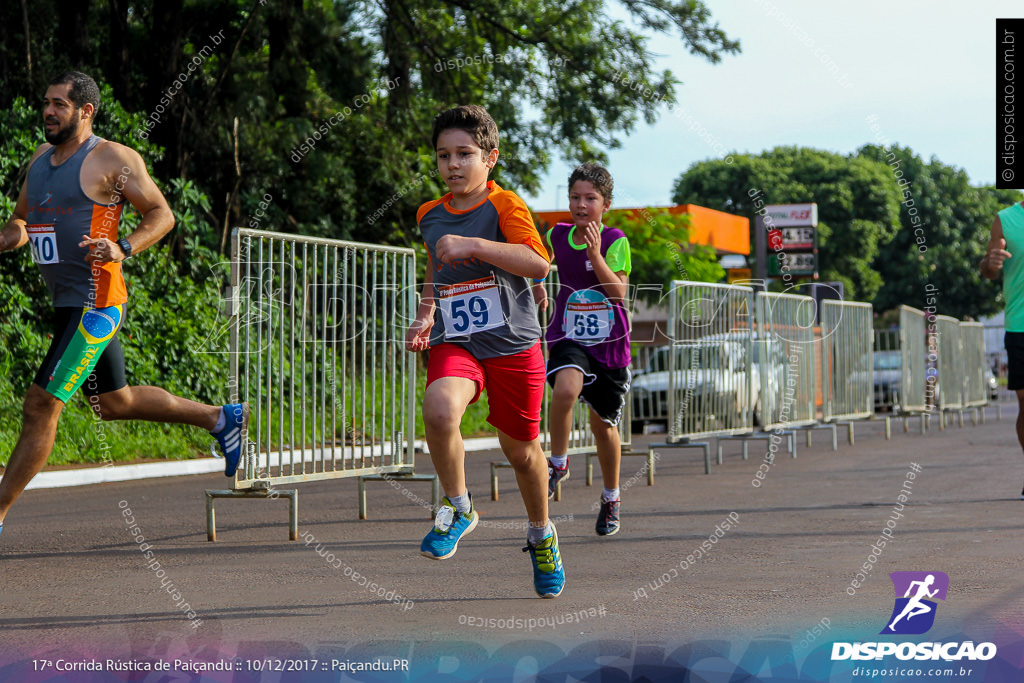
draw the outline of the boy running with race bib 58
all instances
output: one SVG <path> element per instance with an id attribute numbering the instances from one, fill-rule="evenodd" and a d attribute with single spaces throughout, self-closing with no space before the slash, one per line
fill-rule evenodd
<path id="1" fill-rule="evenodd" d="M 624 304 L 631 265 L 629 242 L 623 231 L 603 226 L 603 214 L 610 208 L 614 182 L 606 168 L 588 163 L 575 168 L 568 180 L 571 223 L 558 223 L 547 232 L 546 241 L 558 268 L 560 286 L 546 336 L 549 353 L 546 376 L 553 388 L 549 418 L 552 456 L 549 463 L 549 495 L 553 495 L 557 484 L 569 476 L 567 455 L 573 406 L 579 398 L 590 406 L 590 425 L 594 436 L 604 484 L 596 531 L 600 535 L 613 535 L 619 531 L 619 481 L 621 446 L 617 427 L 630 383 L 630 349 L 629 326 Z"/>

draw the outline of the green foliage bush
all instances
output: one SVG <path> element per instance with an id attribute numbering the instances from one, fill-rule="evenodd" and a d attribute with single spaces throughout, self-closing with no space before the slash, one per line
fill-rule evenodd
<path id="1" fill-rule="evenodd" d="M 717 262 L 717 257 L 713 248 L 703 245 L 689 243 L 690 219 L 688 215 L 673 215 L 667 209 L 645 208 L 634 213 L 612 212 L 606 215 L 605 221 L 608 226 L 621 229 L 629 239 L 632 264 L 632 270 L 629 280 L 630 284 L 637 287 L 637 298 L 656 304 L 669 289 L 672 280 L 685 280 L 707 282 L 716 282 L 724 278 L 725 272 Z"/>

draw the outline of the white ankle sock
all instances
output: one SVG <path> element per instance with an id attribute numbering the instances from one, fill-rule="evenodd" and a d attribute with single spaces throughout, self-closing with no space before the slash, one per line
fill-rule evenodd
<path id="1" fill-rule="evenodd" d="M 604 488 L 602 495 L 602 502 L 613 502 L 619 500 L 620 493 L 619 488 L 611 489 Z"/>
<path id="2" fill-rule="evenodd" d="M 210 433 L 212 434 L 216 434 L 223 430 L 226 425 L 227 416 L 223 408 L 221 408 L 217 423 L 214 428 Z"/>
<path id="3" fill-rule="evenodd" d="M 536 527 L 531 524 L 528 528 L 528 542 L 535 545 L 549 535 L 551 535 L 551 526 L 549 522 L 543 527 Z"/>
<path id="4" fill-rule="evenodd" d="M 568 455 L 552 455 L 550 459 L 552 464 L 556 467 L 563 469 L 567 467 L 568 459 Z"/>
<path id="5" fill-rule="evenodd" d="M 458 512 L 467 513 L 471 511 L 471 502 L 469 492 L 468 491 L 462 495 L 449 497 L 449 500 Z"/>

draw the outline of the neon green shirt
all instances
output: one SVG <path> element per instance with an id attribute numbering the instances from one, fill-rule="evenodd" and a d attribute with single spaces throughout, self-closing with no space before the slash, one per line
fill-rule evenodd
<path id="1" fill-rule="evenodd" d="M 1000 211 L 998 215 L 1000 220 L 1007 250 L 1012 256 L 1003 263 L 1003 295 L 1005 303 L 1005 330 L 1012 332 L 1024 332 L 1024 207 L 1019 203 Z"/>
<path id="2" fill-rule="evenodd" d="M 631 274 L 631 253 L 628 240 L 624 235 L 610 245 L 605 255 L 605 260 L 612 272 L 624 272 L 627 276 Z M 586 249 L 586 244 L 580 245 L 574 241 L 575 225 L 569 232 L 569 244 L 573 249 L 580 250 Z M 551 242 L 552 227 L 546 232 L 544 237 L 547 244 L 553 246 Z M 607 227 L 602 224 L 602 231 Z"/>

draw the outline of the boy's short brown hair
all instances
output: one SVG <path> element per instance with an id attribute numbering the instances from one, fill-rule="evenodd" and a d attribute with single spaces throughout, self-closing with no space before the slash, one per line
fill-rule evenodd
<path id="1" fill-rule="evenodd" d="M 591 182 L 596 190 L 609 203 L 612 199 L 614 183 L 609 171 L 601 165 L 595 163 L 587 162 L 577 167 L 570 175 L 568 181 L 568 192 L 571 194 L 574 183 L 581 180 Z"/>
<path id="2" fill-rule="evenodd" d="M 436 150 L 438 137 L 444 131 L 450 129 L 460 129 L 465 131 L 473 137 L 474 143 L 482 149 L 485 154 L 498 147 L 499 139 L 498 129 L 496 123 L 484 107 L 477 105 L 463 105 L 445 111 L 436 116 L 433 123 L 432 146 Z"/>

